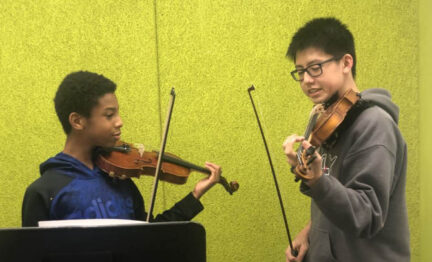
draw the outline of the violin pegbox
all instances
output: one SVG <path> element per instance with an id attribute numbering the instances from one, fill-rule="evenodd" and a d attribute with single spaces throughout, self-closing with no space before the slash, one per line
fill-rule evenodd
<path id="1" fill-rule="evenodd" d="M 324 105 L 322 104 L 315 104 L 310 113 L 310 117 L 312 117 L 312 116 L 317 114 L 320 115 L 324 113 L 325 111 Z"/>

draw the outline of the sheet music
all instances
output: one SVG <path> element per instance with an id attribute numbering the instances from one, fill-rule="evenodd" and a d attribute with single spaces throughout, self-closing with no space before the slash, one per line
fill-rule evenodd
<path id="1" fill-rule="evenodd" d="M 145 224 L 148 222 L 138 220 L 116 219 L 72 219 L 70 220 L 59 220 L 41 221 L 37 222 L 39 227 L 47 228 L 68 227 L 99 227 L 105 226 L 128 225 L 140 225 Z"/>

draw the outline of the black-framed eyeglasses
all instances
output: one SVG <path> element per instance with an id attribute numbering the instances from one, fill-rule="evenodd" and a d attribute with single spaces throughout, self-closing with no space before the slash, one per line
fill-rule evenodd
<path id="1" fill-rule="evenodd" d="M 297 69 L 291 72 L 291 74 L 294 80 L 299 81 L 303 81 L 305 72 L 306 72 L 312 77 L 317 77 L 323 74 L 322 65 L 324 64 L 332 61 L 336 61 L 340 59 L 342 57 L 333 57 L 329 59 L 322 62 L 310 65 L 303 69 Z"/>

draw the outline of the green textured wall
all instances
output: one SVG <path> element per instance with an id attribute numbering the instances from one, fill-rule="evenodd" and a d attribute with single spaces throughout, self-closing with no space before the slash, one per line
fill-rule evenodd
<path id="1" fill-rule="evenodd" d="M 432 103 L 429 101 L 432 96 L 432 48 L 432 1 L 428 0 L 421 0 L 420 3 L 420 55 L 420 87 L 419 91 L 420 103 L 420 139 L 421 143 L 419 144 L 420 154 L 419 162 L 420 164 L 420 188 L 421 196 L 420 200 L 421 228 L 421 236 L 420 241 L 421 245 L 420 252 L 422 262 L 432 261 L 432 253 L 431 249 L 432 241 L 432 227 L 431 223 L 432 211 L 432 206 L 430 202 L 432 198 L 432 190 L 429 189 L 432 182 L 430 163 L 430 150 L 432 147 L 432 139 L 430 135 L 430 131 L 432 127 L 432 119 L 430 115 L 432 111 Z"/>
<path id="2" fill-rule="evenodd" d="M 318 1 L 237 1 L 233 0 L 217 1 L 205 0 L 197 1 L 161 0 L 156 2 L 134 0 L 122 1 L 0 0 L 0 85 L 2 97 L 0 116 L 0 139 L 3 143 L 0 153 L 1 178 L 0 191 L 0 227 L 20 227 L 20 208 L 25 187 L 38 177 L 38 164 L 61 150 L 65 139 L 54 112 L 52 98 L 59 83 L 68 72 L 82 69 L 99 72 L 114 80 L 118 85 L 117 93 L 124 122 L 123 139 L 129 142 L 140 142 L 157 147 L 160 140 L 160 124 L 164 121 L 171 87 L 176 86 L 177 97 L 166 150 L 198 164 L 211 160 L 223 166 L 223 174 L 229 180 L 236 179 L 240 184 L 240 191 L 231 197 L 218 185 L 202 198 L 206 210 L 194 219 L 206 227 L 208 261 L 283 261 L 287 242 L 280 210 L 264 149 L 246 90 L 253 83 L 257 89 L 254 96 L 258 104 L 281 188 L 292 234 L 296 234 L 308 220 L 309 200 L 298 192 L 298 184 L 293 183 L 280 146 L 287 135 L 303 132 L 310 106 L 298 86 L 288 75 L 293 66 L 284 56 L 293 33 L 308 20 L 320 16 L 335 16 L 346 22 L 356 37 L 358 57 L 358 85 L 361 90 L 378 86 L 388 88 L 401 109 L 400 126 L 409 146 L 407 197 L 411 229 L 413 261 L 420 261 L 419 193 L 419 96 L 418 67 L 419 2 L 410 0 Z M 194 173 L 184 187 L 161 183 L 155 211 L 168 208 L 191 190 L 202 175 Z M 150 199 L 151 178 L 136 180 L 146 202 Z"/>

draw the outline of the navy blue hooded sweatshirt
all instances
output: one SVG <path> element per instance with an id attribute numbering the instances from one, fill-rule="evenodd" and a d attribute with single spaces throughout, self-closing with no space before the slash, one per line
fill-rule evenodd
<path id="1" fill-rule="evenodd" d="M 146 220 L 146 215 L 143 199 L 138 189 L 131 179 L 121 180 L 111 178 L 96 166 L 92 170 L 76 159 L 64 153 L 60 153 L 40 165 L 41 176 L 28 187 L 24 197 L 22 209 L 22 226 L 37 226 L 38 221 L 49 220 L 107 218 Z M 169 209 L 151 221 L 171 221 L 190 220 L 203 209 L 201 203 L 190 194 Z"/>

